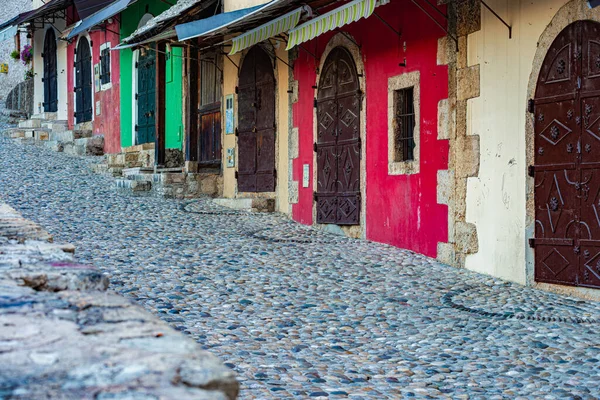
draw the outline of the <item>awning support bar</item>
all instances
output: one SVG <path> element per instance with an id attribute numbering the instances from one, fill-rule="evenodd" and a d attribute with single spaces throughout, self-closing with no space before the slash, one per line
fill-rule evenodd
<path id="1" fill-rule="evenodd" d="M 510 25 L 493 10 L 490 6 L 486 4 L 484 0 L 480 0 L 481 4 L 485 6 L 490 12 L 508 28 L 509 32 L 509 39 L 512 39 L 512 26 Z"/>
<path id="2" fill-rule="evenodd" d="M 429 17 L 436 25 L 446 33 L 448 37 L 449 37 L 455 42 L 456 46 L 456 50 L 458 51 L 458 39 L 451 34 L 450 34 L 448 30 L 444 27 L 426 10 L 420 4 L 415 1 L 417 0 L 411 0 L 411 2 L 415 5 Z M 437 6 L 433 8 L 437 9 Z M 428 4 L 430 4 L 431 5 L 432 4 L 428 2 Z"/>
<path id="3" fill-rule="evenodd" d="M 239 67 L 230 57 L 228 54 L 229 53 L 224 52 L 223 53 L 226 57 L 238 70 L 238 72 L 240 68 Z"/>
<path id="4" fill-rule="evenodd" d="M 391 30 L 399 37 L 401 37 L 402 36 L 400 32 L 395 29 L 386 21 L 380 16 L 376 13 L 378 12 L 373 12 L 374 15 L 386 26 Z"/>

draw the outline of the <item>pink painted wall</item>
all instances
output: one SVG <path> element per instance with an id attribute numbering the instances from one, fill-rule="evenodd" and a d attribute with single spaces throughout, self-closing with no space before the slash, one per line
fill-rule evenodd
<path id="1" fill-rule="evenodd" d="M 361 52 L 365 68 L 366 90 L 366 161 L 366 200 L 363 192 L 363 207 L 366 207 L 366 237 L 370 240 L 386 243 L 435 257 L 437 252 L 437 242 L 447 242 L 448 230 L 447 205 L 436 204 L 437 171 L 447 169 L 449 148 L 447 140 L 437 140 L 437 116 L 438 102 L 448 97 L 448 75 L 447 66 L 437 66 L 437 42 L 445 34 L 425 14 L 410 2 L 395 2 L 375 9 L 377 13 L 403 34 L 400 38 L 374 16 L 359 21 L 343 28 L 361 45 Z M 419 70 L 421 75 L 420 173 L 411 175 L 388 175 L 388 77 Z M 311 166 L 311 178 L 314 172 L 313 157 L 313 107 L 314 91 L 312 86 L 317 84 L 316 70 L 319 62 L 299 48 L 299 57 L 294 66 L 294 77 L 299 81 L 299 100 L 293 107 L 293 123 L 299 130 L 299 158 L 293 162 L 293 179 L 302 182 L 302 165 L 306 163 Z M 311 179 L 311 188 L 299 188 L 299 202 L 293 206 L 293 219 L 305 224 L 312 224 L 313 190 Z M 327 34 L 302 45 L 319 57 L 333 34 Z M 407 66 L 401 66 L 405 57 Z"/>
<path id="2" fill-rule="evenodd" d="M 115 153 L 120 152 L 120 85 L 119 72 L 120 68 L 119 51 L 111 51 L 111 80 L 112 88 L 102 91 L 97 91 L 94 89 L 93 97 L 94 101 L 93 130 L 93 134 L 103 134 L 105 141 L 105 153 Z M 100 46 L 105 43 L 110 42 L 112 47 L 116 47 L 119 43 L 119 35 L 112 32 L 119 32 L 119 23 L 115 21 L 108 25 L 106 32 L 99 30 L 90 32 L 88 40 L 92 41 L 92 65 L 100 64 Z M 75 76 L 74 68 L 72 68 L 74 61 L 74 53 L 77 43 L 77 38 L 75 38 L 68 48 L 68 63 L 71 67 L 68 74 L 67 79 L 70 94 L 68 103 L 69 127 L 73 129 L 74 123 L 74 97 L 73 92 Z M 100 115 L 96 115 L 96 103 L 100 101 Z"/>

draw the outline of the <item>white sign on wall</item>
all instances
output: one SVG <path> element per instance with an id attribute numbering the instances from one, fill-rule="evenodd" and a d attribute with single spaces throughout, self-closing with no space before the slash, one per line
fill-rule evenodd
<path id="1" fill-rule="evenodd" d="M 303 180 L 302 184 L 303 188 L 307 188 L 309 187 L 310 173 L 310 168 L 309 164 L 303 164 Z"/>

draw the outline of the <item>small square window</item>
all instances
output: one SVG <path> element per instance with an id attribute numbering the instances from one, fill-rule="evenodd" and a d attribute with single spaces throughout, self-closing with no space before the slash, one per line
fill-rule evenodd
<path id="1" fill-rule="evenodd" d="M 420 77 L 419 70 L 391 77 L 388 81 L 388 174 L 393 175 L 403 175 L 419 173 L 420 137 Z"/>
<path id="2" fill-rule="evenodd" d="M 108 41 L 100 46 L 100 67 L 99 75 L 101 90 L 107 90 L 112 87 L 111 80 L 111 45 Z"/>
<path id="3" fill-rule="evenodd" d="M 414 135 L 415 121 L 414 98 L 414 88 L 410 87 L 394 91 L 394 113 L 395 117 L 394 136 L 395 145 L 394 148 L 394 162 L 413 161 L 415 144 Z"/>

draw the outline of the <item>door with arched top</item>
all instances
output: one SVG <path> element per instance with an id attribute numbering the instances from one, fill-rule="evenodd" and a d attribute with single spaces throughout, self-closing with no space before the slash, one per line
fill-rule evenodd
<path id="1" fill-rule="evenodd" d="M 275 82 L 271 57 L 259 46 L 254 46 L 244 58 L 240 71 L 238 91 L 238 159 L 238 192 L 274 192 L 276 183 L 275 178 Z"/>
<path id="2" fill-rule="evenodd" d="M 81 37 L 77 46 L 75 57 L 75 96 L 76 100 L 75 115 L 77 123 L 87 122 L 92 120 L 93 107 L 92 90 L 92 61 L 90 45 L 86 37 Z"/>
<path id="3" fill-rule="evenodd" d="M 360 166 L 361 152 L 360 129 L 360 110 L 361 94 L 357 71 L 354 61 L 348 50 L 342 47 L 336 47 L 329 54 L 323 66 L 318 88 L 317 105 L 317 137 L 315 149 L 317 156 L 317 190 L 315 196 L 317 216 L 317 224 L 358 225 L 360 221 L 361 198 L 360 187 Z"/>
<path id="4" fill-rule="evenodd" d="M 534 128 L 535 159 L 532 172 L 535 178 L 534 196 L 535 200 L 535 281 L 590 287 L 600 287 L 600 24 L 590 21 L 578 21 L 564 29 L 557 37 L 548 51 L 539 74 L 533 108 L 535 117 Z"/>
<path id="5" fill-rule="evenodd" d="M 43 67 L 44 102 L 43 106 L 45 112 L 57 112 L 58 108 L 58 95 L 57 72 L 57 43 L 55 34 L 53 29 L 51 28 L 46 31 L 44 42 L 43 59 Z"/>

